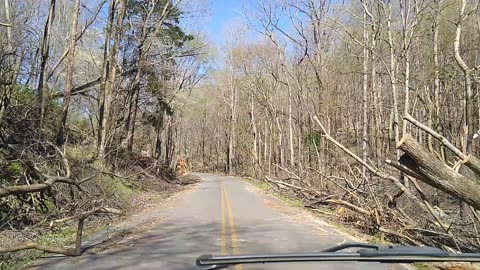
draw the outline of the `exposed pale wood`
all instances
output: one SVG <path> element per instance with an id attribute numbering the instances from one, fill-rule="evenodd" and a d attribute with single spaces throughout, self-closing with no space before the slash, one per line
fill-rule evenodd
<path id="1" fill-rule="evenodd" d="M 371 216 L 372 214 L 373 213 L 369 211 L 360 207 L 354 205 L 346 201 L 337 199 L 328 199 L 324 201 L 326 203 L 340 205 L 344 206 L 350 209 L 366 216 L 367 217 Z"/>

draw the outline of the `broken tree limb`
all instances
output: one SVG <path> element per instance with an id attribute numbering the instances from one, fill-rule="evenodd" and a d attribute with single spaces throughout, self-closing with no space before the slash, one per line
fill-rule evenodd
<path id="1" fill-rule="evenodd" d="M 56 224 L 63 223 L 71 220 L 80 219 L 88 217 L 88 216 L 99 212 L 102 213 L 109 213 L 118 215 L 122 214 L 122 211 L 118 209 L 107 207 L 98 207 L 91 210 L 83 212 L 73 216 L 55 220 L 49 223 L 51 230 L 55 225 Z"/>
<path id="2" fill-rule="evenodd" d="M 480 189 L 475 179 L 464 176 L 454 170 L 440 160 L 417 142 L 411 135 L 407 134 L 399 141 L 397 148 L 403 151 L 418 165 L 418 169 L 423 176 L 426 176 L 422 179 L 419 179 L 434 187 L 435 187 L 459 199 L 466 202 L 476 209 L 480 209 Z"/>
<path id="3" fill-rule="evenodd" d="M 457 148 L 451 143 L 443 136 L 436 132 L 432 129 L 418 121 L 410 115 L 408 113 L 404 118 L 408 121 L 414 125 L 430 134 L 433 137 L 440 141 L 445 147 L 451 151 L 461 159 L 463 164 L 464 164 L 478 175 L 480 176 L 480 159 L 476 158 L 476 157 L 469 154 L 464 153 Z"/>
<path id="4" fill-rule="evenodd" d="M 71 96 L 84 94 L 90 91 L 92 89 L 88 89 L 101 83 L 101 77 L 99 77 L 99 78 L 74 88 L 71 91 Z M 121 74 L 116 74 L 116 79 L 126 76 L 133 73 L 137 71 L 136 67 L 134 69 L 126 71 Z M 60 92 L 53 94 L 49 97 L 54 98 L 60 98 L 64 97 L 64 93 L 63 92 Z"/>
<path id="5" fill-rule="evenodd" d="M 78 188 L 80 188 L 80 184 L 92 179 L 97 175 L 95 175 L 85 178 L 79 181 L 74 181 L 69 178 L 61 177 L 56 177 L 48 178 L 45 182 L 28 185 L 21 185 L 5 187 L 0 187 L 0 198 L 5 197 L 10 195 L 14 195 L 30 193 L 37 192 L 44 190 L 50 187 L 56 183 L 63 183 L 76 186 Z"/>
<path id="6" fill-rule="evenodd" d="M 348 202 L 342 200 L 336 199 L 328 199 L 324 201 L 325 203 L 332 204 L 341 205 L 346 207 L 352 210 L 362 214 L 368 217 L 372 215 L 372 212 L 369 211 L 360 207 L 354 205 Z"/>
<path id="7" fill-rule="evenodd" d="M 321 196 L 322 194 L 312 189 L 300 187 L 295 185 L 291 184 L 281 181 L 271 179 L 267 177 L 266 176 L 267 181 L 271 182 L 277 185 L 278 186 L 283 186 L 287 187 L 300 191 L 317 195 L 317 196 Z"/>
<path id="8" fill-rule="evenodd" d="M 91 210 L 86 211 L 72 217 L 55 221 L 58 222 L 64 222 L 73 219 L 78 219 L 77 232 L 76 231 L 75 247 L 71 249 L 57 247 L 45 245 L 37 243 L 28 243 L 17 245 L 10 247 L 0 247 L 0 254 L 4 253 L 13 252 L 24 250 L 33 249 L 56 254 L 62 254 L 68 256 L 80 256 L 82 253 L 82 241 L 84 222 L 87 217 L 91 215 L 99 212 L 116 214 L 120 214 L 122 212 L 116 209 L 105 207 L 97 207 Z"/>
<path id="9" fill-rule="evenodd" d="M 423 191 L 420 187 L 415 179 L 410 178 L 410 180 L 422 199 L 422 200 L 432 216 L 434 217 L 438 224 L 444 231 L 448 233 L 449 231 L 449 226 L 446 225 L 438 216 L 433 208 L 429 202 L 428 203 L 427 197 Z"/>
<path id="10" fill-rule="evenodd" d="M 379 230 L 381 232 L 398 237 L 398 238 L 402 238 L 402 239 L 406 240 L 412 244 L 418 246 L 423 246 L 423 244 L 415 240 L 408 236 L 398 232 L 387 229 L 383 227 L 380 227 Z"/>

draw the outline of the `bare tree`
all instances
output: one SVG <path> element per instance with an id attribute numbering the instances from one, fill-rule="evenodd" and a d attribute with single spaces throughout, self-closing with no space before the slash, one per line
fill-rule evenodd
<path id="1" fill-rule="evenodd" d="M 70 101 L 71 95 L 71 91 L 73 87 L 73 77 L 75 61 L 75 53 L 77 30 L 78 19 L 80 4 L 80 0 L 75 0 L 72 10 L 72 19 L 70 33 L 69 50 L 69 54 L 67 62 L 67 66 L 66 81 L 64 90 L 62 116 L 60 126 L 58 130 L 57 135 L 56 141 L 57 145 L 63 145 L 65 141 L 65 131 L 67 123 L 67 119 Z"/>
<path id="2" fill-rule="evenodd" d="M 47 63 L 49 59 L 50 43 L 51 32 L 52 26 L 55 16 L 55 10 L 56 0 L 51 0 L 50 3 L 48 15 L 45 25 L 43 36 L 42 46 L 41 51 L 41 55 L 40 72 L 37 90 L 38 92 L 38 99 L 39 121 L 39 128 L 40 130 L 43 126 L 44 119 L 45 115 L 45 109 L 48 89 L 47 84 Z"/>

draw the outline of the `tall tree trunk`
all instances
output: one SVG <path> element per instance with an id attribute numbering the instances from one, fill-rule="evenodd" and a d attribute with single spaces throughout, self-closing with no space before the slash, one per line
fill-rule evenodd
<path id="1" fill-rule="evenodd" d="M 236 116 L 236 112 L 237 94 L 234 75 L 232 73 L 230 80 L 230 107 L 229 126 L 228 145 L 227 152 L 227 156 L 226 173 L 231 175 L 233 164 L 234 147 L 235 141 L 235 136 Z"/>
<path id="2" fill-rule="evenodd" d="M 257 172 L 258 158 L 257 137 L 258 137 L 257 131 L 257 127 L 255 121 L 254 100 L 253 95 L 251 95 L 250 98 L 250 120 L 252 129 L 251 134 L 252 132 L 252 145 L 253 151 L 252 162 L 253 172 L 254 176 Z"/>
<path id="3" fill-rule="evenodd" d="M 376 55 L 376 42 L 378 37 L 377 32 L 376 22 L 373 17 L 371 21 L 372 25 L 372 34 L 370 50 L 371 72 L 370 85 L 371 83 L 371 90 L 373 97 L 373 106 L 374 114 L 373 112 L 375 130 L 374 135 L 376 154 L 376 160 L 382 160 L 383 152 L 383 148 L 381 144 L 381 138 L 383 134 L 382 129 L 382 125 L 381 106 L 380 102 L 381 98 L 379 96 L 380 92 L 377 88 L 377 75 L 376 64 L 377 60 Z"/>
<path id="4" fill-rule="evenodd" d="M 464 153 L 471 153 L 473 147 L 472 143 L 473 135 L 473 125 L 474 121 L 472 113 L 473 101 L 472 90 L 471 75 L 472 71 L 465 62 L 460 54 L 460 45 L 463 23 L 467 16 L 465 12 L 467 0 L 462 0 L 459 12 L 459 21 L 457 22 L 456 33 L 454 43 L 454 47 L 455 59 L 458 65 L 462 70 L 464 74 L 464 84 L 463 107 L 463 129 L 461 133 L 462 135 L 462 149 Z M 460 201 L 461 210 L 460 213 L 461 218 L 464 219 L 467 217 L 466 214 L 468 211 L 468 207 L 464 201 Z"/>
<path id="5" fill-rule="evenodd" d="M 66 81 L 64 91 L 63 103 L 62 116 L 60 126 L 57 133 L 56 143 L 60 146 L 64 144 L 65 140 L 64 135 L 67 122 L 68 113 L 70 100 L 71 89 L 73 88 L 73 76 L 75 60 L 76 34 L 80 4 L 80 0 L 75 0 L 74 3 L 72 13 L 72 20 L 70 32 L 69 53 L 67 61 L 67 65 L 66 70 L 67 70 L 66 77 Z"/>
<path id="6" fill-rule="evenodd" d="M 39 50 L 39 48 L 36 48 L 34 56 L 33 61 L 31 61 L 30 69 L 29 71 L 29 75 L 26 84 L 27 85 L 32 89 L 35 88 L 36 83 L 36 79 L 37 71 L 36 72 L 38 58 Z M 9 0 L 5 0 L 7 1 Z"/>
<path id="7" fill-rule="evenodd" d="M 132 152 L 133 148 L 135 131 L 137 114 L 138 110 L 139 95 L 140 89 L 140 82 L 137 83 L 139 84 L 133 84 L 135 85 L 132 100 L 132 104 L 130 112 L 129 111 L 130 116 L 130 120 L 129 127 L 127 135 L 127 150 Z M 139 74 L 136 76 L 140 77 L 140 73 L 136 73 Z"/>
<path id="8" fill-rule="evenodd" d="M 367 45 L 368 47 L 368 40 L 369 40 L 367 28 L 367 13 L 366 9 L 363 13 L 363 73 L 363 80 L 362 103 L 363 116 L 362 137 L 362 158 L 365 163 L 367 161 L 368 149 L 368 89 L 368 59 L 369 55 Z M 362 174 L 366 175 L 367 171 L 366 167 L 362 166 Z M 363 5 L 365 3 L 362 1 Z"/>
<path id="9" fill-rule="evenodd" d="M 399 141 L 399 122 L 398 99 L 397 90 L 396 67 L 396 59 L 392 29 L 391 23 L 392 9 L 392 4 L 390 1 L 388 4 L 387 25 L 388 41 L 390 52 L 390 78 L 392 91 L 393 103 L 393 122 L 392 126 L 394 133 L 395 145 L 397 145 Z M 397 150 L 397 158 L 401 157 L 400 156 L 400 152 L 401 151 Z"/>
<path id="10" fill-rule="evenodd" d="M 45 111 L 47 90 L 47 70 L 46 68 L 49 56 L 50 44 L 51 30 L 55 16 L 55 10 L 56 0 L 51 0 L 50 3 L 48 16 L 45 24 L 43 38 L 41 53 L 40 74 L 39 80 L 37 88 L 38 94 L 38 98 L 37 105 L 39 113 L 38 127 L 41 134 L 41 128 L 42 130 L 45 115 Z"/>
<path id="11" fill-rule="evenodd" d="M 430 127 L 437 126 L 439 122 L 440 112 L 440 70 L 438 52 L 438 44 L 439 28 L 440 12 L 435 11 L 433 18 L 433 49 L 434 71 L 434 98 L 432 106 L 430 106 L 428 123 Z M 433 140 L 432 136 L 428 133 L 427 141 L 429 150 L 433 153 Z M 440 0 L 434 0 L 435 4 L 435 7 L 438 11 L 440 8 Z"/>
<path id="12" fill-rule="evenodd" d="M 125 0 L 117 0 L 116 4 L 118 7 L 117 17 L 112 49 L 109 58 L 107 66 L 109 70 L 108 70 L 104 89 L 103 100 L 100 101 L 103 106 L 101 106 L 103 110 L 103 116 L 99 120 L 100 124 L 99 125 L 100 142 L 99 147 L 99 157 L 102 158 L 105 156 L 105 152 L 107 140 L 107 135 L 108 127 L 110 119 L 111 107 L 114 86 L 116 73 L 116 68 L 118 56 L 119 46 L 121 41 L 123 25 L 123 21 L 126 11 Z M 115 6 L 112 8 L 115 9 Z M 112 19 L 113 22 L 113 16 Z"/>
<path id="13" fill-rule="evenodd" d="M 106 85 L 108 80 L 108 76 L 110 69 L 110 55 L 112 31 L 114 21 L 115 9 L 115 0 L 109 0 L 109 13 L 107 21 L 105 37 L 103 57 L 102 74 L 100 86 L 99 101 L 99 118 L 98 122 L 97 143 L 98 157 L 103 158 L 105 154 L 105 144 L 106 140 L 105 136 L 106 134 L 105 130 L 106 128 L 105 124 L 106 120 L 105 109 L 106 97 Z"/>
<path id="14" fill-rule="evenodd" d="M 2 95 L 0 98 L 0 122 L 3 118 L 4 113 L 9 102 L 11 90 L 11 86 L 5 85 L 2 90 Z M 6 60 L 2 61 L 4 66 L 11 67 L 12 65 L 11 57 L 7 56 L 13 54 L 12 38 L 11 31 L 11 27 L 6 27 L 7 33 L 7 55 Z M 4 0 L 4 4 L 5 22 L 6 24 L 11 25 L 10 14 L 9 0 Z M 6 72 L 5 77 L 10 77 L 8 72 Z M 11 83 L 14 84 L 14 82 Z"/>
<path id="15" fill-rule="evenodd" d="M 462 134 L 463 140 L 463 151 L 466 153 L 471 151 L 472 147 L 473 125 L 473 118 L 471 112 L 473 103 L 472 95 L 471 74 L 471 70 L 464 61 L 460 53 L 460 45 L 461 35 L 463 23 L 466 17 L 465 11 L 466 5 L 467 0 L 462 0 L 460 9 L 459 14 L 459 20 L 457 24 L 454 45 L 455 58 L 457 63 L 462 70 L 464 74 L 464 84 L 463 115 L 463 130 Z"/>
<path id="16" fill-rule="evenodd" d="M 401 11 L 403 19 L 403 38 L 404 64 L 405 68 L 404 87 L 404 92 L 405 96 L 404 103 L 404 116 L 409 115 L 410 105 L 410 97 L 409 93 L 410 81 L 410 53 L 413 36 L 416 27 L 417 21 L 418 3 L 416 2 L 413 3 L 413 14 L 411 8 L 412 3 L 408 0 L 402 0 L 400 6 Z M 407 129 L 408 121 L 403 121 L 402 130 L 402 137 L 407 133 Z"/>
<path id="17" fill-rule="evenodd" d="M 164 112 L 163 110 L 159 112 L 159 118 L 157 122 L 156 129 L 155 151 L 155 157 L 158 159 L 160 159 L 162 155 L 162 135 L 164 128 Z"/>
<path id="18" fill-rule="evenodd" d="M 287 85 L 288 91 L 288 118 L 289 144 L 289 157 L 290 165 L 294 166 L 295 162 L 295 159 L 294 154 L 295 156 L 294 147 L 293 129 L 292 110 L 292 90 L 290 85 L 288 81 L 287 80 L 288 86 Z"/>

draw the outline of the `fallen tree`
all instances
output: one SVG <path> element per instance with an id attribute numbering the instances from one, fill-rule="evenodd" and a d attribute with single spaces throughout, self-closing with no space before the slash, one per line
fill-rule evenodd
<path id="1" fill-rule="evenodd" d="M 340 201 L 348 203 L 337 204 L 331 198 L 330 204 L 342 205 L 354 212 L 353 217 L 358 216 L 357 220 L 363 220 L 363 226 L 369 228 L 370 232 L 380 233 L 382 238 L 387 235 L 397 241 L 418 245 L 435 245 L 448 250 L 472 250 L 472 246 L 480 245 L 478 232 L 476 223 L 480 222 L 480 218 L 475 209 L 479 210 L 480 204 L 479 172 L 480 166 L 479 159 L 471 154 L 463 153 L 444 137 L 407 115 L 405 119 L 439 140 L 443 147 L 450 150 L 461 160 L 452 168 L 419 143 L 410 135 L 405 135 L 396 146 L 404 152 L 399 161 L 385 160 L 386 164 L 402 172 L 402 176 L 395 175 L 393 171 L 377 167 L 358 156 L 338 141 L 332 137 L 316 116 L 312 118 L 320 128 L 322 137 L 332 143 L 356 161 L 362 166 L 366 168 L 370 175 L 360 174 L 368 184 L 369 178 L 378 178 L 390 181 L 399 190 L 394 194 L 390 195 L 391 190 L 379 195 L 389 198 L 387 209 L 383 207 L 370 187 L 365 188 L 370 191 L 370 196 L 362 196 L 349 185 L 344 187 L 333 181 L 334 177 L 318 172 L 322 176 L 332 182 L 346 192 Z M 470 217 L 471 221 L 462 220 L 458 221 L 456 217 L 461 209 L 446 214 L 432 198 L 431 190 L 426 192 L 416 179 L 455 198 L 468 204 L 472 210 L 470 214 L 464 217 Z M 415 217 L 405 211 L 406 206 L 410 207 L 417 206 Z M 402 207 L 398 207 L 396 201 L 404 197 Z M 403 184 L 407 181 L 413 184 L 408 187 Z M 374 215 L 375 218 L 365 219 L 365 217 Z"/>
<path id="2" fill-rule="evenodd" d="M 411 135 L 407 134 L 398 143 L 397 148 L 402 150 L 410 159 L 404 159 L 403 164 L 418 175 L 420 175 L 419 179 L 430 185 L 439 189 L 471 205 L 476 209 L 480 209 L 480 189 L 475 179 L 462 175 L 444 163 L 417 142 Z M 414 162 L 407 162 L 404 160 L 410 160 Z"/>

